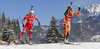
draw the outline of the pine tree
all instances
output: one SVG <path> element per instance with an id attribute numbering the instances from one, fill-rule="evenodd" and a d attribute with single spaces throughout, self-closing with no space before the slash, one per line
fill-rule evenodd
<path id="1" fill-rule="evenodd" d="M 19 21 L 17 18 L 17 20 L 13 19 L 12 22 L 12 23 L 14 27 L 13 26 L 14 30 L 14 31 L 16 35 L 16 40 L 21 33 Z"/>
<path id="2" fill-rule="evenodd" d="M 3 11 L 2 18 L 2 23 L 6 22 L 5 21 L 5 15 Z"/>
<path id="3" fill-rule="evenodd" d="M 25 36 L 25 43 L 28 44 L 29 42 L 28 38 L 29 37 Z"/>
<path id="4" fill-rule="evenodd" d="M 21 33 L 20 24 L 19 25 L 19 20 L 17 18 L 16 24 L 16 28 L 17 30 L 16 31 L 18 37 Z"/>
<path id="5" fill-rule="evenodd" d="M 15 34 L 16 32 L 17 29 L 16 28 L 16 23 L 14 18 L 12 21 L 12 22 Z"/>
<path id="6" fill-rule="evenodd" d="M 13 26 L 11 21 L 10 18 L 7 24 L 7 30 L 8 30 L 10 35 L 9 36 L 8 42 L 9 41 L 15 41 L 16 39 L 16 38 Z"/>
<path id="7" fill-rule="evenodd" d="M 18 37 L 20 32 L 17 31 L 20 31 L 20 26 L 19 28 L 17 22 L 14 18 L 12 21 L 14 31 L 16 35 L 16 41 Z"/>
<path id="8" fill-rule="evenodd" d="M 9 42 L 9 38 L 10 34 L 8 30 L 6 29 L 8 28 L 4 28 L 3 31 L 2 37 L 3 41 L 8 42 Z"/>
<path id="9" fill-rule="evenodd" d="M 56 20 L 53 15 L 51 22 L 50 23 L 50 29 L 49 27 L 48 32 L 46 36 L 46 42 L 49 43 L 57 43 L 61 41 L 61 37 L 62 38 L 64 37 L 62 36 L 60 32 L 59 34 L 59 30 L 56 23 Z"/>
<path id="10" fill-rule="evenodd" d="M 2 30 L 3 33 L 3 30 L 6 26 L 5 20 L 6 22 L 5 17 L 4 11 L 1 18 L 1 22 Z"/>

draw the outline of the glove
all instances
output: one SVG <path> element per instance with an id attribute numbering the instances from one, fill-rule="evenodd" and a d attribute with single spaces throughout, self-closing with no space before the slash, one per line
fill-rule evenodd
<path id="1" fill-rule="evenodd" d="M 26 27 L 24 25 L 23 23 L 23 27 Z"/>
<path id="2" fill-rule="evenodd" d="M 82 8 L 78 7 L 78 11 L 82 10 L 80 9 Z"/>
<path id="3" fill-rule="evenodd" d="M 40 26 L 40 22 L 38 22 L 39 27 Z"/>

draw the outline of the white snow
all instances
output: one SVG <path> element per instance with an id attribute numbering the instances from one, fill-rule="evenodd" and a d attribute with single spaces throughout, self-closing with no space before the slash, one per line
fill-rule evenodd
<path id="1" fill-rule="evenodd" d="M 85 6 L 85 9 L 87 9 L 87 11 L 92 12 L 100 12 L 100 4 L 93 4 L 90 6 Z"/>
<path id="2" fill-rule="evenodd" d="M 96 35 L 92 37 L 91 40 L 91 41 L 100 42 L 100 35 Z"/>
<path id="3" fill-rule="evenodd" d="M 47 30 L 48 28 L 49 27 L 45 27 L 41 26 L 42 29 Z"/>
<path id="4" fill-rule="evenodd" d="M 78 23 L 82 23 L 82 20 L 81 20 L 79 21 L 78 22 Z"/>
<path id="5" fill-rule="evenodd" d="M 54 44 L 41 44 L 27 45 L 12 45 L 8 46 L 4 45 L 0 46 L 0 49 L 100 49 L 100 42 L 95 43 L 97 42 L 85 42 L 87 43 L 82 43 L 79 45 L 67 45 L 58 43 Z"/>
<path id="6" fill-rule="evenodd" d="M 91 16 L 92 14 L 92 16 L 100 14 L 100 4 L 93 4 L 90 6 L 85 6 L 85 8 L 84 9 L 88 11 Z"/>

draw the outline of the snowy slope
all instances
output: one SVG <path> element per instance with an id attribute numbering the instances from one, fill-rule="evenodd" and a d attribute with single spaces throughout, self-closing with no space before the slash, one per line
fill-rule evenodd
<path id="1" fill-rule="evenodd" d="M 0 46 L 0 49 L 100 49 L 100 43 L 93 43 L 89 42 L 91 43 L 82 43 L 79 45 L 67 45 L 58 43 L 56 44 L 45 44 L 31 45 L 15 45 L 5 46 L 7 45 Z"/>

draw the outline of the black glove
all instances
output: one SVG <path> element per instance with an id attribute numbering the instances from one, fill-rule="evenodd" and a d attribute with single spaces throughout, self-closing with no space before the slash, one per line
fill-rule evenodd
<path id="1" fill-rule="evenodd" d="M 38 22 L 39 27 L 40 26 L 40 22 Z"/>
<path id="2" fill-rule="evenodd" d="M 26 27 L 24 25 L 23 23 L 23 27 Z"/>
<path id="3" fill-rule="evenodd" d="M 78 7 L 78 11 L 82 10 L 80 9 L 82 8 Z"/>

